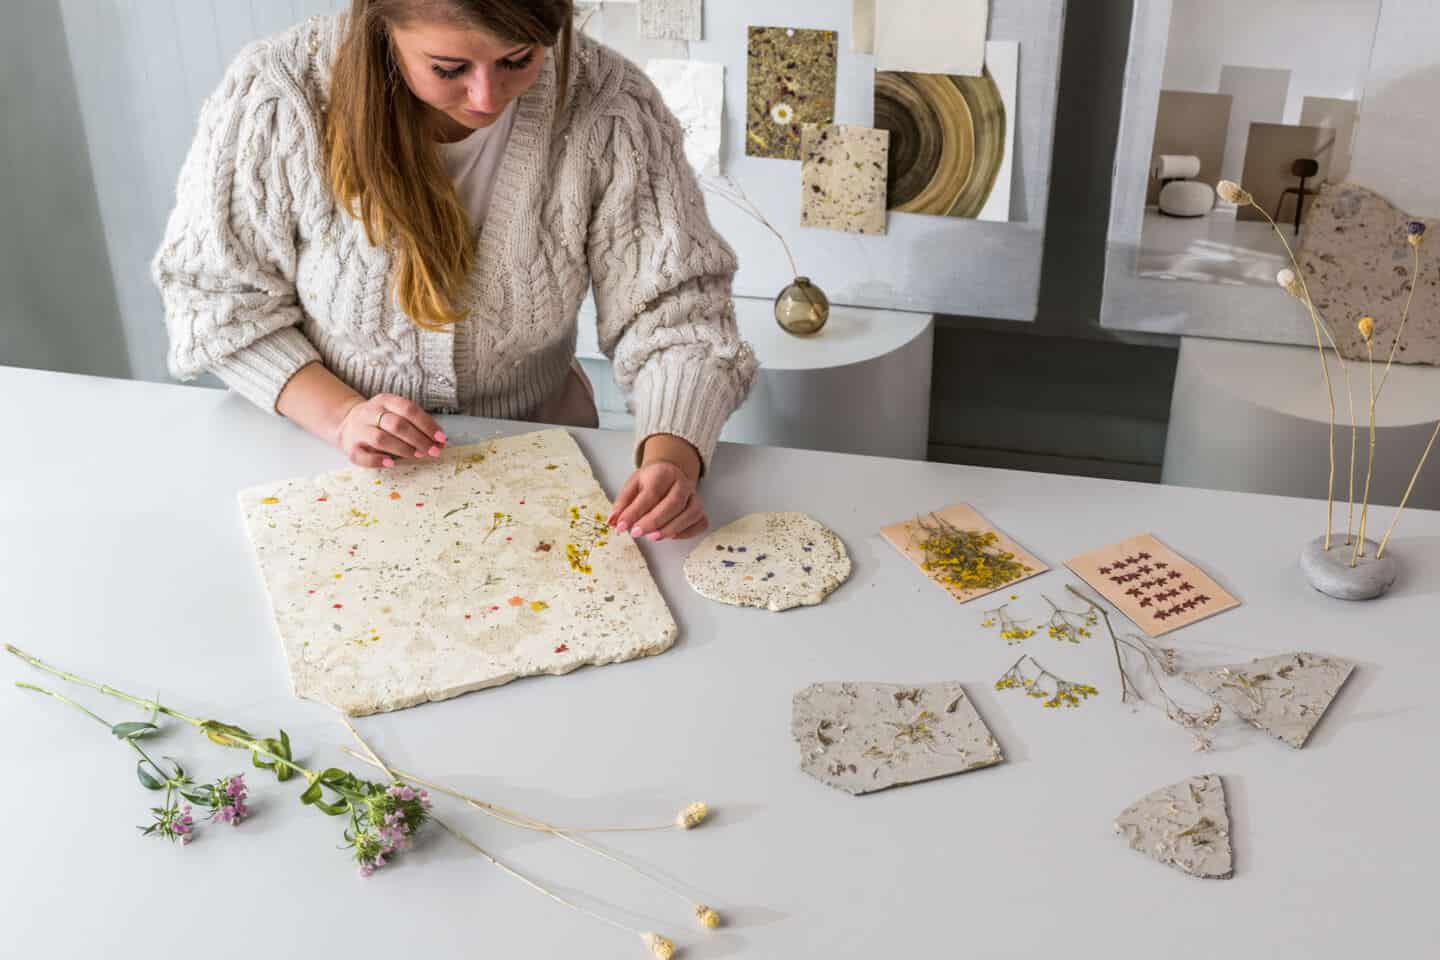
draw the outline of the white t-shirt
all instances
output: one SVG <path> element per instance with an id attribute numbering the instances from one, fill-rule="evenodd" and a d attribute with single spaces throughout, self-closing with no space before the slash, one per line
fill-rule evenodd
<path id="1" fill-rule="evenodd" d="M 512 101 L 496 122 L 487 127 L 477 129 L 461 141 L 437 144 L 442 163 L 455 185 L 458 195 L 470 218 L 472 228 L 478 231 L 484 224 L 499 167 L 506 151 L 515 113 L 515 105 Z"/>

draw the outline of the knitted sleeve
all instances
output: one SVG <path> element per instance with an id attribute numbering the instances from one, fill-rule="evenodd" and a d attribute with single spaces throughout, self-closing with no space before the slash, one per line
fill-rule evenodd
<path id="1" fill-rule="evenodd" d="M 175 377 L 188 381 L 207 369 L 255 404 L 272 412 L 281 390 L 297 371 L 320 355 L 298 327 L 304 317 L 295 291 L 297 212 L 306 192 L 317 189 L 315 124 L 293 100 L 279 95 L 279 87 L 268 79 L 263 43 L 243 51 L 202 109 L 198 130 L 180 175 L 175 207 L 170 216 L 162 246 L 152 262 L 152 278 L 161 291 L 169 337 L 168 366 Z"/>
<path id="2" fill-rule="evenodd" d="M 637 459 L 642 441 L 660 432 L 680 436 L 695 446 L 707 468 L 726 420 L 747 396 L 758 367 L 750 347 L 738 336 L 731 294 L 736 255 L 709 223 L 699 185 L 684 156 L 681 128 L 648 78 L 637 68 L 624 61 L 620 88 L 587 146 L 598 179 L 589 230 L 588 251 L 601 350 L 612 360 L 616 381 L 630 396 L 636 419 Z"/>

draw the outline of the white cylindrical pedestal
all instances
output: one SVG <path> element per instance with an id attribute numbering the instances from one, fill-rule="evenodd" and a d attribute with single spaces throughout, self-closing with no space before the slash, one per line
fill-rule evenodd
<path id="1" fill-rule="evenodd" d="M 927 314 L 832 306 L 828 323 L 819 333 L 801 338 L 788 333 L 776 324 L 771 302 L 752 298 L 734 299 L 739 332 L 751 344 L 762 366 L 748 400 L 731 418 L 720 438 L 727 441 L 910 459 L 926 459 L 928 443 L 931 376 L 933 360 L 933 317 Z M 627 426 L 623 400 L 610 377 L 607 363 L 595 344 L 594 316 L 587 304 L 581 315 L 578 354 L 595 384 L 602 426 Z"/>
<path id="2" fill-rule="evenodd" d="M 1316 348 L 1182 337 L 1161 481 L 1169 484 L 1325 499 L 1329 474 L 1328 406 L 1318 352 Z M 1369 502 L 1379 505 L 1397 505 L 1440 415 L 1440 368 L 1395 364 L 1377 406 L 1376 458 Z M 1343 525 L 1349 486 L 1351 429 L 1344 374 L 1333 354 L 1327 353 L 1336 399 L 1336 522 Z M 1368 454 L 1368 379 L 1366 363 L 1348 362 L 1357 424 L 1355 499 L 1361 500 Z M 1409 500 L 1409 507 L 1440 509 L 1440 452 L 1433 452 Z M 1374 372 L 1378 384 L 1384 363 L 1377 361 Z"/>

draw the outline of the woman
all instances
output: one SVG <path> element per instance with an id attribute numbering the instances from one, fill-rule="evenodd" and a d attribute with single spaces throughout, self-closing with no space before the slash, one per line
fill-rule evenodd
<path id="1" fill-rule="evenodd" d="M 172 373 L 187 380 L 208 369 L 240 394 L 334 444 L 357 465 L 384 469 L 402 458 L 438 456 L 446 438 L 427 411 L 595 425 L 594 402 L 574 360 L 577 308 L 593 286 L 600 343 L 637 414 L 636 470 L 618 495 L 610 523 L 623 532 L 655 539 L 696 536 L 708 526 L 697 486 L 725 421 L 748 393 L 757 364 L 737 335 L 730 295 L 735 255 L 709 224 L 698 185 L 685 161 L 680 128 L 642 72 L 618 54 L 572 32 L 572 0 L 354 0 L 348 15 L 315 19 L 242 52 L 205 105 L 153 274 L 165 302 Z"/>

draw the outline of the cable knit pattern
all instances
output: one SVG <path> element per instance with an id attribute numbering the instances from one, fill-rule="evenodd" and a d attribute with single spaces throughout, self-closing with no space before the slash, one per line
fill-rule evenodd
<path id="1" fill-rule="evenodd" d="M 392 293 L 393 257 L 367 242 L 362 224 L 336 206 L 324 178 L 322 132 L 331 61 L 345 23 L 342 16 L 317 18 L 242 51 L 202 110 L 198 132 L 180 175 L 176 204 L 152 271 L 165 303 L 171 373 L 184 380 L 211 370 L 233 389 L 270 411 L 292 374 L 316 359 L 362 394 L 397 393 L 433 411 L 524 420 L 562 386 L 574 355 L 578 306 L 593 286 L 601 345 L 637 416 L 637 441 L 660 432 L 684 437 L 710 462 L 723 423 L 747 395 L 756 373 L 756 359 L 737 333 L 730 293 L 736 255 L 710 225 L 698 185 L 684 157 L 681 129 L 644 73 L 610 49 L 578 36 L 565 103 L 556 104 L 554 63 L 547 62 L 533 87 L 517 101 L 514 125 L 477 248 L 465 319 L 450 331 L 423 331 L 401 311 Z"/>

